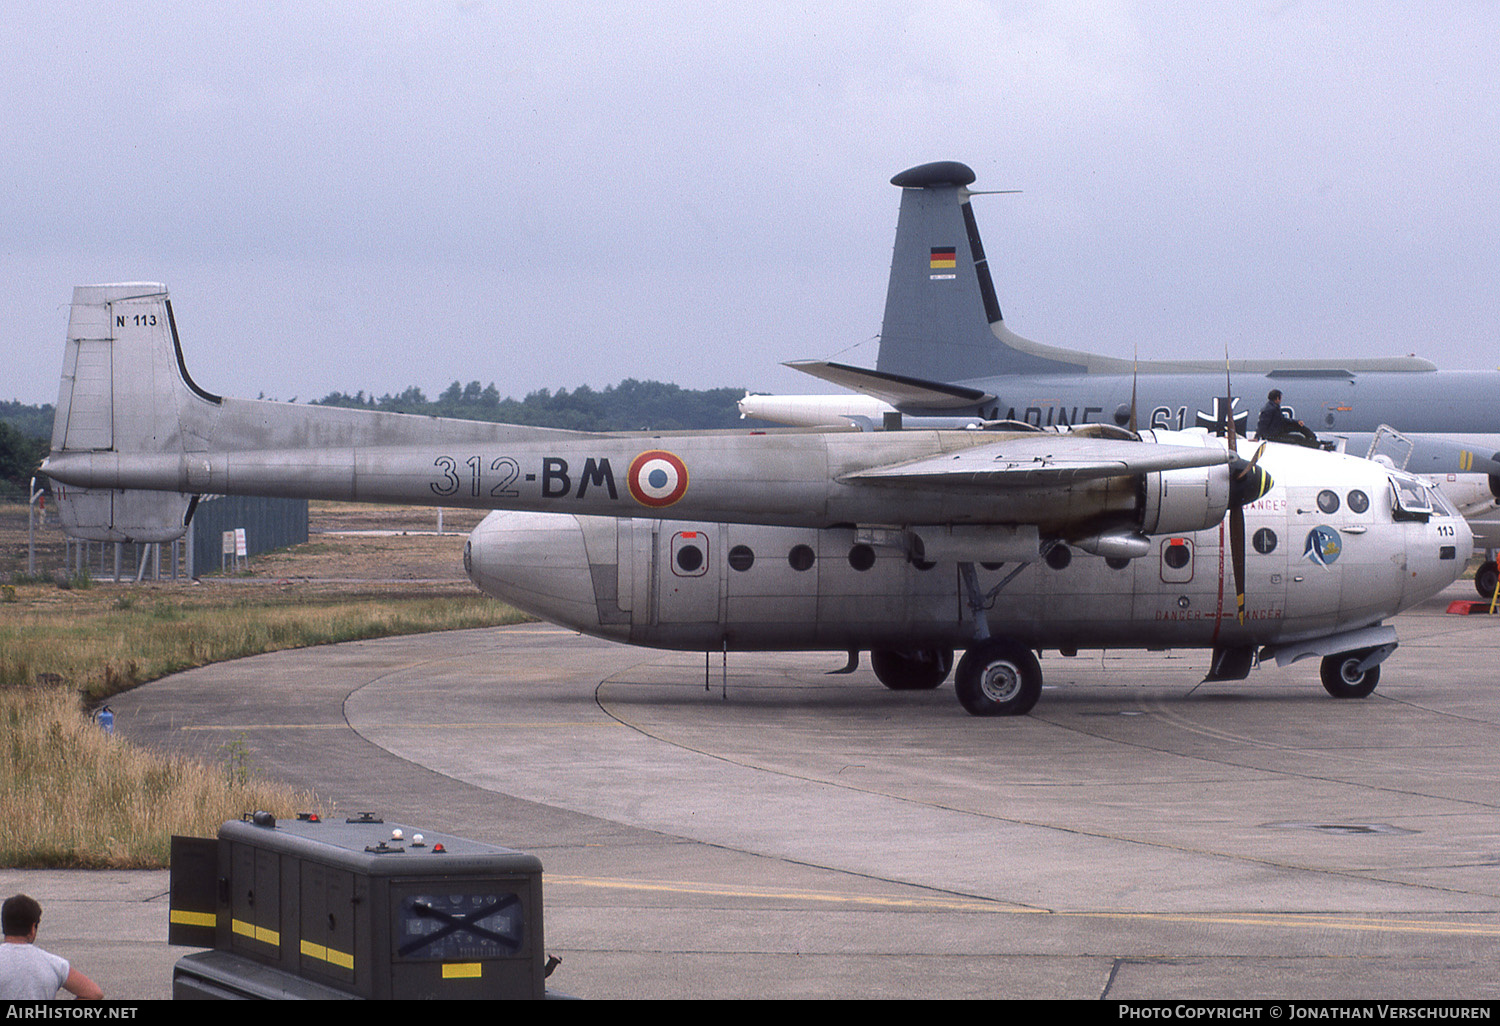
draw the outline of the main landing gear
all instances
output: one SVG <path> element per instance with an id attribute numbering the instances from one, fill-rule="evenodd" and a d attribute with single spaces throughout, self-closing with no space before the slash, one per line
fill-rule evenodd
<path id="1" fill-rule="evenodd" d="M 876 649 L 871 651 L 871 665 L 878 679 L 888 688 L 894 690 L 931 690 L 940 686 L 947 677 L 953 665 L 954 653 L 951 648 L 919 648 L 907 650 Z"/>
<path id="2" fill-rule="evenodd" d="M 1042 691 L 1042 673 L 1038 660 L 1030 649 L 1009 639 L 992 637 L 979 642 L 967 650 L 959 662 L 955 680 L 956 693 L 965 710 L 975 716 L 1017 716 L 1027 714 L 1036 703 Z"/>
<path id="3" fill-rule="evenodd" d="M 961 562 L 959 567 L 966 603 L 972 616 L 976 638 L 959 662 L 955 678 L 956 695 L 966 711 L 975 716 L 1020 716 L 1029 712 L 1041 696 L 1042 674 L 1038 660 L 1030 649 L 1010 639 L 989 636 L 985 613 L 996 597 L 1030 563 L 1022 562 L 986 594 L 981 592 L 973 562 Z M 1045 558 L 1056 542 L 1045 545 L 1040 554 Z"/>
<path id="4" fill-rule="evenodd" d="M 1488 560 L 1479 566 L 1475 573 L 1474 582 L 1476 590 L 1483 599 L 1489 600 L 1494 598 L 1497 584 L 1500 580 L 1500 568 L 1495 560 Z"/>

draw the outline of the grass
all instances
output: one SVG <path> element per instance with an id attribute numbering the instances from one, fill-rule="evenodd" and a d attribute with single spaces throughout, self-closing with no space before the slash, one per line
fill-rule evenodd
<path id="1" fill-rule="evenodd" d="M 80 711 L 76 695 L 57 686 L 8 689 L 0 698 L 0 818 L 7 826 L 0 834 L 0 865 L 15 868 L 156 868 L 168 865 L 171 835 L 213 836 L 222 822 L 261 808 L 286 817 L 298 811 L 325 811 L 312 794 L 252 779 L 230 763 L 223 770 L 186 758 L 168 757 L 140 749 L 106 733 Z"/>
<path id="2" fill-rule="evenodd" d="M 171 835 L 213 836 L 222 822 L 262 808 L 284 818 L 301 811 L 330 812 L 314 795 L 257 779 L 244 742 L 226 744 L 220 765 L 146 750 L 104 733 L 88 712 L 112 694 L 184 669 L 269 651 L 410 633 L 501 625 L 530 618 L 475 592 L 459 575 L 465 520 L 455 515 L 449 536 L 320 540 L 252 559 L 252 578 L 212 583 L 97 584 L 81 574 L 58 585 L 51 571 L 24 575 L 27 538 L 23 508 L 14 525 L 0 517 L 0 543 L 8 570 L 0 587 L 0 823 L 0 866 L 15 868 L 160 868 L 168 864 Z M 432 512 L 330 507 L 314 514 L 358 521 L 337 526 L 370 527 L 400 526 L 426 530 Z M 60 531 L 39 548 L 38 567 L 61 565 Z"/>
<path id="3" fill-rule="evenodd" d="M 403 634 L 519 623 L 525 616 L 480 594 L 413 598 L 409 593 L 300 595 L 291 590 L 247 588 L 244 595 L 225 585 L 211 589 L 164 586 L 155 588 L 63 590 L 53 585 L 12 585 L 15 597 L 0 603 L 0 688 L 29 686 L 39 681 L 67 684 L 91 702 L 173 672 L 263 652 Z"/>
<path id="4" fill-rule="evenodd" d="M 243 751 L 228 750 L 223 767 L 139 749 L 104 733 L 84 708 L 121 690 L 187 668 L 273 650 L 408 633 L 520 622 L 524 615 L 480 595 L 413 597 L 409 594 L 348 594 L 289 596 L 280 590 L 241 596 L 233 588 L 195 589 L 188 587 L 62 590 L 53 585 L 18 584 L 0 608 L 0 818 L 0 866 L 19 868 L 153 868 L 167 865 L 171 835 L 213 836 L 221 822 L 261 808 L 284 817 L 299 811 L 325 811 L 313 795 L 256 780 Z"/>

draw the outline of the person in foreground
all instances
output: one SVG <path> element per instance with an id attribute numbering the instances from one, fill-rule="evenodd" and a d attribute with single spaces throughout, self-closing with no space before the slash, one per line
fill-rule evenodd
<path id="1" fill-rule="evenodd" d="M 48 1000 L 55 997 L 60 987 L 80 999 L 97 1000 L 104 998 L 101 988 L 83 973 L 71 967 L 68 961 L 35 945 L 41 914 L 41 905 L 25 894 L 17 894 L 5 900 L 0 910 L 0 920 L 3 924 L 4 943 L 0 945 L 0 1000 Z"/>

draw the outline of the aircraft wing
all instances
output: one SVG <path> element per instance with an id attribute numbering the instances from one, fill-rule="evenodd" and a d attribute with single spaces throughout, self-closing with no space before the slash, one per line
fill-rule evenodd
<path id="1" fill-rule="evenodd" d="M 957 409 L 970 407 L 994 399 L 994 395 L 981 390 L 823 361 L 805 360 L 785 363 L 788 367 L 887 402 L 899 409 L 910 406 L 925 409 Z"/>
<path id="2" fill-rule="evenodd" d="M 1011 437 L 949 453 L 857 471 L 842 477 L 843 482 L 881 485 L 976 488 L 1034 487 L 1044 485 L 1226 464 L 1229 460 L 1227 451 L 1214 447 L 1180 446 L 1059 434 L 1042 434 L 1017 438 Z"/>

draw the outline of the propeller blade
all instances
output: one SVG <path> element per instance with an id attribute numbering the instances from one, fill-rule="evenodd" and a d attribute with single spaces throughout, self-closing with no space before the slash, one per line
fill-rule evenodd
<path id="1" fill-rule="evenodd" d="M 1230 379 L 1229 358 L 1228 348 L 1226 343 L 1226 389 L 1224 407 L 1225 426 L 1229 452 L 1232 456 L 1237 453 L 1235 424 L 1233 410 L 1233 391 Z"/>
<path id="2" fill-rule="evenodd" d="M 1234 399 L 1230 374 L 1229 351 L 1226 343 L 1226 395 L 1224 405 L 1224 413 L 1228 448 L 1234 473 L 1231 483 L 1230 530 L 1230 544 L 1236 601 L 1236 619 L 1241 626 L 1246 622 L 1245 601 L 1246 597 L 1245 578 L 1246 570 L 1244 505 L 1261 497 L 1273 486 L 1270 475 L 1256 466 L 1265 449 L 1265 443 L 1261 444 L 1249 462 L 1238 458 L 1235 420 L 1233 411 Z"/>
<path id="3" fill-rule="evenodd" d="M 1245 604 L 1246 599 L 1245 586 L 1245 518 L 1243 507 L 1235 506 L 1230 509 L 1230 542 L 1236 601 L 1236 617 L 1239 624 L 1243 625 L 1246 619 Z"/>
<path id="4" fill-rule="evenodd" d="M 1132 384 L 1132 392 L 1128 428 L 1131 433 L 1138 435 L 1137 398 L 1138 368 L 1138 346 L 1135 353 L 1135 362 L 1133 367 Z"/>

